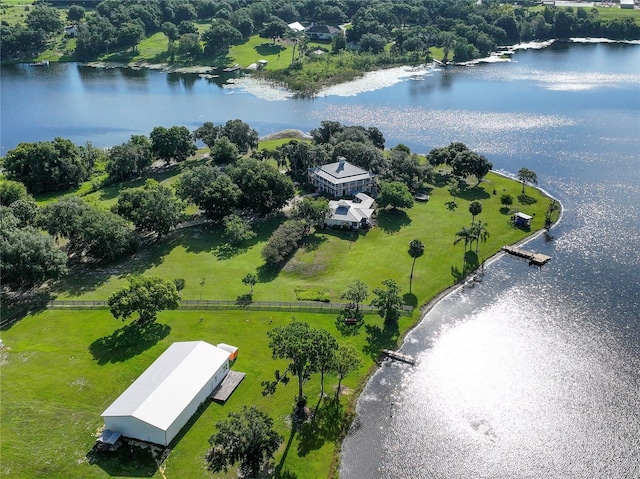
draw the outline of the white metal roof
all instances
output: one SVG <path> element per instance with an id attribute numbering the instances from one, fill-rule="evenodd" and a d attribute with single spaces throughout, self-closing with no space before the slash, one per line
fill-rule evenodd
<path id="1" fill-rule="evenodd" d="M 306 30 L 305 29 L 305 28 L 301 23 L 297 22 L 293 22 L 293 23 L 288 24 L 288 27 L 293 30 L 298 32 Z"/>
<path id="2" fill-rule="evenodd" d="M 131 416 L 166 431 L 175 420 L 216 372 L 228 359 L 229 353 L 203 341 L 175 342 L 103 412 L 101 416 Z"/>
<path id="3" fill-rule="evenodd" d="M 335 200 L 329 201 L 329 206 L 331 210 L 331 217 L 328 219 L 335 220 L 353 222 L 359 222 L 365 219 L 370 220 L 375 210 L 370 208 L 373 202 L 373 199 L 363 194 L 362 196 L 371 200 L 371 204 L 367 201 L 365 205 L 348 200 Z"/>

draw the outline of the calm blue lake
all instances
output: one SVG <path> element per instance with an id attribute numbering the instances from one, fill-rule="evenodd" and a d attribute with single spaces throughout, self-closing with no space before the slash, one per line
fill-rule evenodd
<path id="1" fill-rule="evenodd" d="M 607 43 L 555 44 L 545 49 L 517 51 L 510 62 L 441 69 L 393 69 L 329 91 L 314 100 L 295 100 L 258 82 L 242 79 L 227 88 L 198 77 L 141 71 L 92 69 L 73 64 L 3 67 L 1 74 L 1 154 L 23 141 L 49 140 L 56 136 L 105 147 L 126 141 L 131 134 L 148 134 L 154 126 L 185 125 L 192 130 L 208 120 L 218 124 L 240 117 L 264 135 L 291 127 L 308 131 L 326 119 L 381 128 L 390 147 L 402 142 L 418 153 L 459 140 L 489 157 L 496 169 L 513 174 L 522 166 L 537 171 L 540 185 L 564 203 L 564 217 L 547 238 L 534 238 L 528 246 L 553 257 L 551 263 L 539 270 L 512 258 L 499 258 L 489 264 L 481 284 L 455 291 L 437 304 L 409 336 L 402 350 L 419 358 L 416 367 L 386 363 L 370 381 L 358 404 L 358 417 L 343 447 L 342 478 L 640 478 L 640 171 L 640 45 Z"/>

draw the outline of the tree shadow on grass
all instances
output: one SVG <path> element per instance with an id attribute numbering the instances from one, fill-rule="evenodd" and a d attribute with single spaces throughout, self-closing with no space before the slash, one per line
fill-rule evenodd
<path id="1" fill-rule="evenodd" d="M 270 282 L 274 280 L 278 277 L 279 272 L 281 271 L 281 267 L 272 265 L 268 265 L 266 263 L 256 269 L 259 282 L 262 283 L 266 283 Z"/>
<path id="2" fill-rule="evenodd" d="M 319 449 L 323 446 L 325 442 L 335 442 L 339 437 L 344 426 L 345 414 L 343 405 L 333 399 L 321 398 L 317 404 L 311 420 L 302 424 L 299 433 L 298 455 L 302 458 L 312 451 Z"/>
<path id="3" fill-rule="evenodd" d="M 54 298 L 49 291 L 43 290 L 34 290 L 19 295 L 11 296 L 7 294 L 2 294 L 2 305 L 0 317 L 0 330 L 4 331 L 9 329 L 19 320 L 30 314 L 34 314 L 45 310 L 48 302 Z"/>
<path id="4" fill-rule="evenodd" d="M 284 451 L 279 463 L 275 468 L 275 478 L 284 479 L 293 479 L 297 478 L 297 475 L 285 468 L 285 462 L 294 439 L 296 432 L 297 427 L 295 420 L 292 419 L 291 424 L 290 434 Z"/>
<path id="5" fill-rule="evenodd" d="M 115 451 L 99 451 L 96 445 L 86 454 L 89 464 L 96 465 L 102 469 L 110 476 L 139 477 L 152 477 L 157 471 L 162 462 L 154 452 L 157 446 L 149 446 L 123 440 L 123 444 Z"/>
<path id="6" fill-rule="evenodd" d="M 243 307 L 247 307 L 248 306 L 253 302 L 252 296 L 253 295 L 249 293 L 237 296 L 236 301 L 236 305 Z"/>
<path id="7" fill-rule="evenodd" d="M 418 302 L 417 297 L 412 293 L 405 293 L 403 296 L 403 300 L 405 305 L 411 306 L 415 308 L 416 306 L 417 308 Z"/>
<path id="8" fill-rule="evenodd" d="M 463 268 L 461 269 L 456 266 L 451 266 L 451 273 L 455 283 L 461 282 L 463 280 L 471 273 L 476 270 L 479 266 L 479 261 L 478 256 L 473 250 L 465 251 Z"/>
<path id="9" fill-rule="evenodd" d="M 111 335 L 95 340 L 89 347 L 90 352 L 99 365 L 110 363 L 123 362 L 141 353 L 155 345 L 169 334 L 171 330 L 170 326 L 153 321 L 145 325 L 141 326 L 134 322 L 130 323 L 115 331 Z"/>
<path id="10" fill-rule="evenodd" d="M 490 193 L 486 192 L 484 187 L 477 186 L 475 187 L 466 189 L 460 192 L 459 192 L 457 196 L 463 199 L 470 201 L 486 199 L 491 197 Z"/>
<path id="11" fill-rule="evenodd" d="M 353 309 L 343 309 L 336 319 L 335 323 L 336 329 L 340 332 L 342 336 L 354 336 L 358 335 L 364 325 L 364 318 L 362 312 L 357 312 Z"/>
<path id="12" fill-rule="evenodd" d="M 215 255 L 217 259 L 222 260 L 228 260 L 243 253 L 247 251 L 247 248 L 244 248 L 238 245 L 226 244 L 221 244 L 215 251 Z"/>
<path id="13" fill-rule="evenodd" d="M 367 336 L 367 344 L 363 347 L 363 352 L 371 357 L 373 361 L 378 361 L 383 349 L 395 349 L 397 346 L 397 341 L 399 337 L 399 330 L 397 322 L 390 323 L 385 323 L 383 327 L 369 325 L 365 325 L 365 329 Z"/>
<path id="14" fill-rule="evenodd" d="M 260 55 L 264 56 L 275 55 L 284 51 L 286 49 L 279 44 L 274 44 L 265 42 L 260 45 L 254 47 L 255 51 Z"/>
<path id="15" fill-rule="evenodd" d="M 521 194 L 517 196 L 517 198 L 520 204 L 526 205 L 530 205 L 536 203 L 537 201 L 535 198 L 531 197 L 526 194 Z"/>
<path id="16" fill-rule="evenodd" d="M 326 236 L 320 236 L 315 234 L 313 235 L 308 235 L 304 240 L 302 246 L 303 249 L 308 252 L 315 251 L 324 243 L 327 241 Z"/>
<path id="17" fill-rule="evenodd" d="M 384 232 L 388 234 L 393 234 L 399 232 L 402 228 L 411 224 L 411 220 L 405 211 L 398 209 L 393 209 L 389 210 L 383 210 L 378 213 L 377 219 L 377 223 Z"/>

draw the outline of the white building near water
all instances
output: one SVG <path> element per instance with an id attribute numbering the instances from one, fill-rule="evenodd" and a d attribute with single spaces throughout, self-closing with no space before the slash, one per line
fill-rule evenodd
<path id="1" fill-rule="evenodd" d="M 337 162 L 310 168 L 308 172 L 309 181 L 316 187 L 319 192 L 324 192 L 334 197 L 342 197 L 348 195 L 355 195 L 360 192 L 371 191 L 374 181 L 375 175 L 346 161 L 345 157 L 339 157 Z"/>
<path id="2" fill-rule="evenodd" d="M 102 413 L 106 429 L 121 433 L 122 436 L 167 446 L 227 374 L 229 370 L 229 352 L 203 341 L 175 342 Z"/>
<path id="3" fill-rule="evenodd" d="M 355 197 L 355 201 L 345 200 L 334 200 L 329 202 L 329 206 L 332 214 L 325 221 L 325 226 L 333 226 L 344 227 L 352 229 L 358 229 L 362 227 L 370 227 L 372 223 L 372 218 L 375 211 L 373 207 L 374 199 L 363 193 L 358 193 Z"/>

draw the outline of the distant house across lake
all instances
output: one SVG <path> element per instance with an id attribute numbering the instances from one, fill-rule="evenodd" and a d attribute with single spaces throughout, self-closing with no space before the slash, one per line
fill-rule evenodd
<path id="1" fill-rule="evenodd" d="M 323 25 L 312 25 L 305 29 L 305 34 L 312 40 L 331 40 L 334 36 L 340 32 L 340 29 L 331 26 Z"/>

